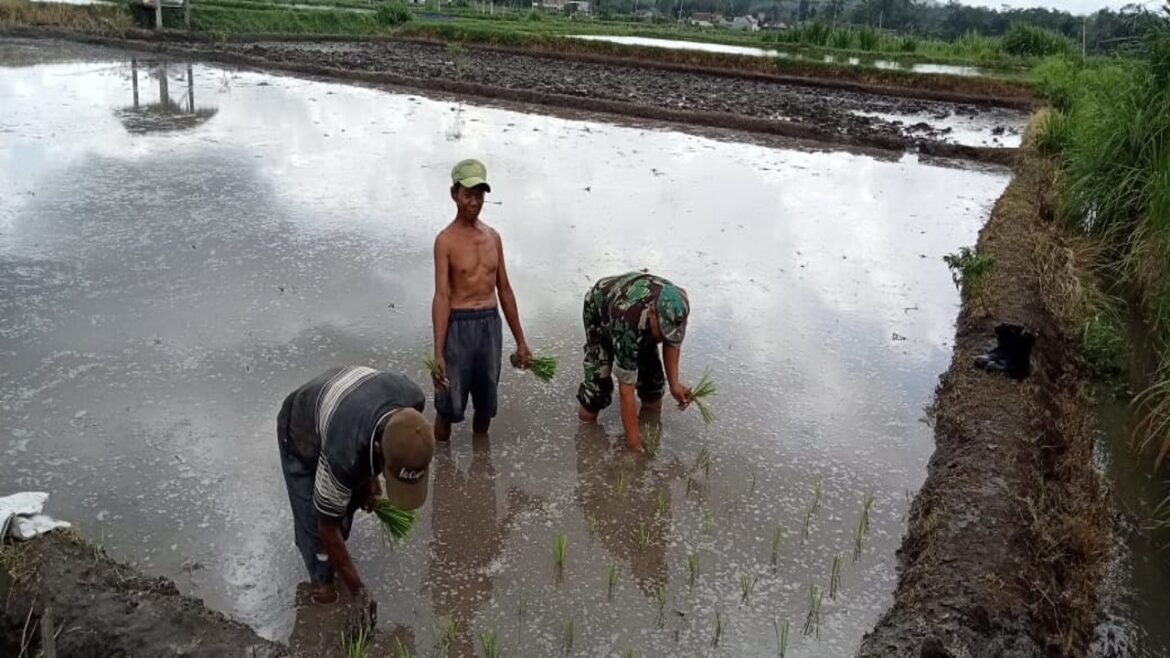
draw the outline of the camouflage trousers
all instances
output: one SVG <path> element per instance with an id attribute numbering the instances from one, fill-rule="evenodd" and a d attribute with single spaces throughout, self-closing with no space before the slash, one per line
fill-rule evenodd
<path id="1" fill-rule="evenodd" d="M 595 305 L 592 295 L 587 295 L 582 314 L 586 337 L 583 365 L 583 380 L 578 389 L 577 399 L 586 410 L 595 413 L 610 406 L 612 402 L 614 386 L 612 374 L 613 352 L 612 338 L 605 324 L 601 310 Z M 666 381 L 657 343 L 649 336 L 640 336 L 637 364 L 637 376 L 636 393 L 643 402 L 653 402 L 663 399 Z"/>

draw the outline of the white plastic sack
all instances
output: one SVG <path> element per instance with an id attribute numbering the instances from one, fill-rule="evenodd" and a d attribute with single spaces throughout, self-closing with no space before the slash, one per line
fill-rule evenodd
<path id="1" fill-rule="evenodd" d="M 56 529 L 70 527 L 69 523 L 57 520 L 41 512 L 50 495 L 45 492 L 23 492 L 0 498 L 0 538 L 12 537 L 18 540 L 27 540 Z"/>

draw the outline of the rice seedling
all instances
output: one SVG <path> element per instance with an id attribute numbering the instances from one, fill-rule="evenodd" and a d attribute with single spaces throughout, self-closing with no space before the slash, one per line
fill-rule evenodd
<path id="1" fill-rule="evenodd" d="M 741 590 L 741 603 L 745 604 L 745 605 L 750 603 L 750 597 L 754 589 L 756 582 L 756 577 L 745 574 L 740 576 L 739 582 Z"/>
<path id="2" fill-rule="evenodd" d="M 483 654 L 483 658 L 499 658 L 498 636 L 495 629 L 488 628 L 482 631 L 479 636 L 481 650 Z"/>
<path id="3" fill-rule="evenodd" d="M 463 632 L 464 626 L 460 620 L 452 618 L 441 627 L 440 632 L 439 645 L 449 648 L 454 646 Z"/>
<path id="4" fill-rule="evenodd" d="M 402 641 L 400 637 L 395 637 L 393 644 L 393 658 L 413 658 L 414 655 L 408 645 Z"/>
<path id="5" fill-rule="evenodd" d="M 870 510 L 874 501 L 873 494 L 868 494 L 863 501 L 863 508 L 856 527 L 855 528 L 854 539 L 853 562 L 856 563 L 860 558 L 864 548 L 864 544 L 869 534 Z"/>
<path id="6" fill-rule="evenodd" d="M 651 534 L 644 523 L 640 523 L 637 532 L 637 541 L 640 553 L 645 553 L 651 542 Z"/>
<path id="7" fill-rule="evenodd" d="M 669 499 L 664 492 L 660 492 L 656 498 L 656 513 L 660 516 L 666 516 L 669 511 Z"/>
<path id="8" fill-rule="evenodd" d="M 811 522 L 812 521 L 813 513 L 811 507 L 806 513 L 803 525 L 802 532 L 802 540 L 805 541 L 809 538 Z"/>
<path id="9" fill-rule="evenodd" d="M 786 658 L 787 651 L 789 643 L 789 637 L 790 625 L 787 620 L 781 625 L 778 619 L 774 619 L 773 624 L 776 636 L 777 644 L 777 654 L 778 658 Z"/>
<path id="10" fill-rule="evenodd" d="M 690 400 L 696 407 L 699 411 L 704 423 L 709 424 L 715 420 L 715 416 L 709 404 L 709 399 L 717 393 L 717 387 L 711 376 L 710 369 L 707 369 L 691 392 Z"/>
<path id="11" fill-rule="evenodd" d="M 664 612 L 667 601 L 667 592 L 664 584 L 658 582 L 653 591 L 654 598 L 657 605 L 657 624 L 659 628 L 663 627 L 665 620 Z"/>
<path id="12" fill-rule="evenodd" d="M 711 644 L 712 647 L 717 647 L 722 637 L 724 629 L 722 616 L 720 612 L 716 611 L 714 615 L 714 626 Z"/>
<path id="13" fill-rule="evenodd" d="M 823 596 L 823 592 L 821 588 L 814 584 L 809 586 L 809 599 L 810 607 L 803 630 L 803 635 L 813 635 L 819 640 L 820 612 Z"/>
<path id="14" fill-rule="evenodd" d="M 432 354 L 425 354 L 422 359 L 422 363 L 423 367 L 434 380 L 439 374 L 437 363 Z"/>
<path id="15" fill-rule="evenodd" d="M 661 441 L 662 431 L 661 426 L 651 426 L 646 432 L 641 444 L 647 455 L 652 457 L 657 455 L 661 445 Z"/>
<path id="16" fill-rule="evenodd" d="M 567 536 L 562 532 L 558 532 L 554 537 L 552 550 L 554 562 L 554 569 L 558 582 L 563 575 L 564 566 L 567 550 Z"/>
<path id="17" fill-rule="evenodd" d="M 834 555 L 831 566 L 831 572 L 829 594 L 830 600 L 835 600 L 838 591 L 840 587 L 842 564 L 843 558 L 842 553 L 839 552 Z"/>
<path id="18" fill-rule="evenodd" d="M 570 617 L 563 622 L 562 631 L 562 644 L 565 655 L 568 655 L 572 652 L 575 636 L 574 620 Z"/>
<path id="19" fill-rule="evenodd" d="M 685 492 L 688 496 L 693 491 L 697 492 L 701 492 L 702 488 L 698 481 L 694 477 L 687 475 L 685 483 Z"/>
<path id="20" fill-rule="evenodd" d="M 619 499 L 624 499 L 628 484 L 628 474 L 624 471 L 620 471 L 615 486 L 615 493 Z"/>
<path id="21" fill-rule="evenodd" d="M 700 572 L 700 557 L 698 553 L 693 553 L 688 555 L 687 562 L 689 588 L 693 589 L 695 583 Z"/>
<path id="22" fill-rule="evenodd" d="M 365 658 L 369 652 L 372 636 L 372 632 L 370 628 L 364 625 L 355 629 L 343 632 L 341 636 L 341 653 L 344 658 Z"/>
<path id="23" fill-rule="evenodd" d="M 526 619 L 527 611 L 527 600 L 523 592 L 522 592 L 517 595 L 515 610 L 518 623 L 523 624 Z"/>
<path id="24" fill-rule="evenodd" d="M 755 473 L 751 471 L 750 476 L 750 480 L 749 495 L 754 495 L 756 488 L 757 482 Z"/>
<path id="25" fill-rule="evenodd" d="M 409 535 L 416 518 L 416 512 L 412 510 L 402 510 L 393 505 L 388 499 L 379 498 L 374 505 L 373 512 L 380 523 L 385 540 L 392 546 L 400 545 Z"/>
<path id="26" fill-rule="evenodd" d="M 543 382 L 549 382 L 554 378 L 557 366 L 557 361 L 555 357 L 547 356 L 533 356 L 530 360 L 528 366 L 528 370 L 538 379 Z"/>
<path id="27" fill-rule="evenodd" d="M 620 565 L 616 562 L 611 562 L 608 570 L 607 593 L 607 599 L 612 600 L 614 591 L 619 583 L 620 579 Z"/>
<path id="28" fill-rule="evenodd" d="M 814 516 L 819 512 L 823 496 L 823 480 L 819 479 L 818 480 L 814 488 L 814 499 L 809 513 Z"/>
<path id="29" fill-rule="evenodd" d="M 714 532 L 714 521 L 715 521 L 713 513 L 705 510 L 703 520 L 703 533 L 706 535 L 712 535 Z"/>
<path id="30" fill-rule="evenodd" d="M 587 530 L 590 537 L 591 538 L 595 536 L 597 532 L 598 526 L 598 521 L 596 517 L 592 515 L 587 518 Z"/>
<path id="31" fill-rule="evenodd" d="M 631 647 L 627 649 L 624 655 L 624 658 L 638 658 L 638 653 L 636 649 Z"/>
<path id="32" fill-rule="evenodd" d="M 781 524 L 777 524 L 772 535 L 771 548 L 772 550 L 771 555 L 772 563 L 775 564 L 778 560 L 783 541 L 783 527 Z"/>

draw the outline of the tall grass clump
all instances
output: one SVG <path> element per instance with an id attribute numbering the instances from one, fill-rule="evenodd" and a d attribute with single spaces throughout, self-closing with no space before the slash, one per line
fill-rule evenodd
<path id="1" fill-rule="evenodd" d="M 1071 53 L 1073 49 L 1073 44 L 1067 37 L 1055 31 L 1038 26 L 1020 23 L 1012 26 L 1002 39 L 1002 47 L 1007 54 L 1019 57 L 1033 57 L 1038 58 Z"/>
<path id="2" fill-rule="evenodd" d="M 1141 415 L 1140 446 L 1151 454 L 1156 468 L 1160 468 L 1170 454 L 1170 6 L 1156 20 L 1152 20 L 1142 46 L 1134 51 L 1134 57 L 1087 63 L 1065 60 L 1046 62 L 1037 70 L 1037 85 L 1059 115 L 1059 139 L 1049 139 L 1047 145 L 1057 152 L 1059 212 L 1067 224 L 1088 239 L 1100 252 L 1106 280 L 1116 281 L 1123 294 L 1138 301 L 1160 366 L 1152 384 L 1134 399 Z"/>

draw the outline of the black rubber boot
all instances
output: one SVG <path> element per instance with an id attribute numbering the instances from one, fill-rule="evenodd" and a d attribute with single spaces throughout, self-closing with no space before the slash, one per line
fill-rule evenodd
<path id="1" fill-rule="evenodd" d="M 1020 325 L 1000 324 L 995 329 L 997 345 L 986 353 L 975 357 L 974 363 L 975 367 L 996 373 L 1005 374 L 1017 380 L 1025 379 L 1030 374 L 1030 354 L 1035 342 L 1035 336 Z"/>

